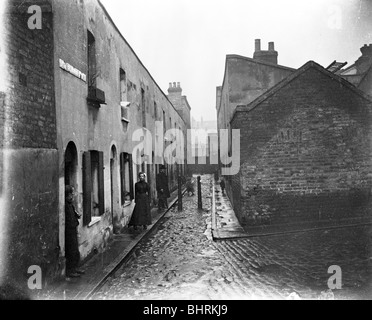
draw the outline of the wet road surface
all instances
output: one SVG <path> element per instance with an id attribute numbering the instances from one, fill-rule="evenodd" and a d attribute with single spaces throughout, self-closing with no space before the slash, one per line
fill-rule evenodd
<path id="1" fill-rule="evenodd" d="M 162 300 L 175 299 L 179 300 L 260 299 L 371 299 L 372 254 L 371 249 L 371 226 L 312 231 L 225 241 L 212 241 L 210 228 L 211 220 L 211 199 L 210 176 L 202 176 L 203 211 L 197 211 L 197 196 L 183 196 L 183 211 L 178 213 L 176 207 L 166 214 L 164 221 L 160 224 L 150 237 L 138 246 L 130 260 L 120 268 L 91 299 L 138 299 Z M 327 269 L 333 265 L 340 266 L 342 273 L 342 289 L 330 291 L 326 283 L 332 275 Z"/>

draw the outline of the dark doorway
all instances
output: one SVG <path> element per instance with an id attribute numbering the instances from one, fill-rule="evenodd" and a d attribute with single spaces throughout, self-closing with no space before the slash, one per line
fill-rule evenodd
<path id="1" fill-rule="evenodd" d="M 72 142 L 70 142 L 67 147 L 65 153 L 65 185 L 70 185 L 74 187 L 76 190 L 77 186 L 77 150 L 75 144 Z"/>

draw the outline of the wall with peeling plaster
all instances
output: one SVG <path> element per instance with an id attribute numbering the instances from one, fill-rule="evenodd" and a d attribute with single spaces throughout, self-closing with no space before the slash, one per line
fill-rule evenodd
<path id="1" fill-rule="evenodd" d="M 91 226 L 79 225 L 79 245 L 81 255 L 84 260 L 97 250 L 103 250 L 107 242 L 108 234 L 112 235 L 113 231 L 126 226 L 132 214 L 134 204 L 125 207 L 120 204 L 119 154 L 123 152 L 132 154 L 133 149 L 139 142 L 131 141 L 134 130 L 142 128 L 141 89 L 145 91 L 146 119 L 146 127 L 153 135 L 152 147 L 155 152 L 155 121 L 163 121 L 163 112 L 165 112 L 165 128 L 169 129 L 175 126 L 185 132 L 186 125 L 167 97 L 162 91 L 130 46 L 116 28 L 102 6 L 96 0 L 82 1 L 75 0 L 71 1 L 53 1 L 55 47 L 54 66 L 56 82 L 56 99 L 59 160 L 59 181 L 60 189 L 64 189 L 64 153 L 69 142 L 74 142 L 78 153 L 75 187 L 78 193 L 76 208 L 83 213 L 82 157 L 83 151 L 96 150 L 104 152 L 104 178 L 105 212 L 97 223 Z M 58 59 L 60 59 L 87 75 L 87 30 L 95 36 L 98 77 L 97 76 L 97 87 L 105 92 L 106 104 L 97 108 L 88 105 L 86 100 L 88 88 L 87 83 L 60 68 Z M 127 85 L 128 117 L 129 123 L 124 123 L 121 119 L 119 68 L 125 70 Z M 111 210 L 110 158 L 112 146 L 115 146 L 117 155 L 114 168 L 116 177 L 113 185 L 114 210 Z M 61 190 L 59 198 L 61 254 L 64 254 L 64 194 Z M 146 162 L 147 179 L 151 186 L 153 205 L 156 199 L 155 184 L 156 167 L 154 163 L 147 168 L 148 158 Z M 176 187 L 177 180 L 174 174 L 170 184 L 171 189 Z M 133 183 L 137 182 L 137 168 L 134 164 Z M 155 115 L 155 102 L 159 111 Z M 176 171 L 172 165 L 169 170 Z"/>

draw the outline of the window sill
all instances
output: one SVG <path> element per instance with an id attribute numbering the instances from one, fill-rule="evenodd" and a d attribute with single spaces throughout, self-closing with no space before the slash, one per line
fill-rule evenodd
<path id="1" fill-rule="evenodd" d="M 96 224 L 101 220 L 101 217 L 92 217 L 92 219 L 90 223 L 88 224 L 88 228 L 91 227 Z"/>
<path id="2" fill-rule="evenodd" d="M 121 107 L 129 108 L 129 107 L 131 103 L 132 102 L 126 101 L 121 101 L 120 104 Z"/>
<path id="3" fill-rule="evenodd" d="M 123 206 L 123 207 L 127 207 L 131 205 L 132 203 L 132 201 L 125 201 L 124 205 Z"/>

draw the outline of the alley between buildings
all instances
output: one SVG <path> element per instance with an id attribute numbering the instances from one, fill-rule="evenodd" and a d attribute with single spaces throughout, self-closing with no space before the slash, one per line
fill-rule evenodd
<path id="1" fill-rule="evenodd" d="M 176 207 L 169 211 L 162 222 L 147 240 L 140 243 L 127 263 L 117 270 L 91 299 L 139 299 L 166 300 L 170 299 L 185 300 L 218 299 L 369 299 L 371 295 L 370 279 L 371 269 L 370 247 L 371 231 L 369 226 L 323 230 L 213 242 L 211 234 L 211 184 L 213 180 L 211 175 L 203 175 L 202 179 L 203 211 L 197 210 L 197 196 L 183 196 L 183 212 L 178 212 Z M 332 276 L 327 269 L 332 265 L 340 265 L 342 272 L 342 289 L 328 290 L 327 281 Z"/>

